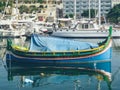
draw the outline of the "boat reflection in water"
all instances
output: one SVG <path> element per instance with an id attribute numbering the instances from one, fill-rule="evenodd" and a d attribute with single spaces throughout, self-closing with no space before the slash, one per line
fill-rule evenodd
<path id="1" fill-rule="evenodd" d="M 46 88 L 49 90 L 55 90 L 61 88 L 60 90 L 95 90 L 111 90 L 111 63 L 110 61 L 108 62 L 102 62 L 98 64 L 94 65 L 96 64 L 94 62 L 90 64 L 93 64 L 94 68 L 90 68 L 76 67 L 38 67 L 31 67 L 33 66 L 26 67 L 28 66 L 24 67 L 19 65 L 19 67 L 15 66 L 17 65 L 10 62 L 7 62 L 8 80 L 11 81 L 12 81 L 17 78 L 14 77 L 20 77 L 20 83 L 21 88 L 25 87 L 29 87 L 33 88 L 38 87 L 41 89 Z"/>

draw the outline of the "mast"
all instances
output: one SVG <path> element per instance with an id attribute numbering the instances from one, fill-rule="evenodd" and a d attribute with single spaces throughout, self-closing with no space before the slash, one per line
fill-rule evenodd
<path id="1" fill-rule="evenodd" d="M 16 4 L 17 14 L 18 16 L 18 0 L 16 0 Z"/>
<path id="2" fill-rule="evenodd" d="M 96 13 L 96 8 L 97 4 L 96 6 L 96 0 L 95 1 L 95 9 L 94 7 L 95 11 L 95 19 L 97 14 Z"/>
<path id="3" fill-rule="evenodd" d="M 76 0 L 74 0 L 74 22 L 76 22 Z"/>
<path id="4" fill-rule="evenodd" d="M 15 0 L 15 7 L 14 11 L 15 9 L 14 13 L 15 11 L 14 15 L 15 13 L 15 19 L 16 17 L 18 22 L 19 15 L 18 4 L 18 0 Z"/>
<path id="5" fill-rule="evenodd" d="M 89 21 L 91 18 L 91 12 L 90 7 L 91 3 L 90 5 L 90 0 L 89 1 Z"/>
<path id="6" fill-rule="evenodd" d="M 98 4 L 99 3 L 98 11 L 99 15 L 98 14 L 99 22 L 99 28 L 101 25 L 101 0 L 99 0 Z"/>

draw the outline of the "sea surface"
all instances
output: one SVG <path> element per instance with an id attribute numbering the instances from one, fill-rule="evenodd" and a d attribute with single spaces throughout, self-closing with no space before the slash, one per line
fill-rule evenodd
<path id="1" fill-rule="evenodd" d="M 6 50 L 5 45 L 6 47 L 6 39 L 0 39 L 0 90 L 120 90 L 120 40 L 118 39 L 113 39 L 112 52 L 112 58 L 110 62 L 104 62 L 100 64 L 102 64 L 106 67 L 105 68 L 104 70 L 98 70 L 97 72 L 93 69 L 94 70 L 89 69 L 75 68 L 28 68 L 30 69 L 24 68 L 17 68 L 11 69 L 11 67 L 7 67 L 6 65 L 6 61 L 4 59 L 5 54 Z M 87 41 L 95 43 L 96 42 L 102 41 L 104 39 L 77 39 L 75 40 L 83 41 Z M 19 42 L 16 43 L 19 43 L 20 42 L 17 40 L 15 40 Z M 97 68 L 96 66 L 95 69 Z"/>

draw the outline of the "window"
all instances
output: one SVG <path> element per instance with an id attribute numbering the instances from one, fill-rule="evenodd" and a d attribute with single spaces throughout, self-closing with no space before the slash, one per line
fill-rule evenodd
<path id="1" fill-rule="evenodd" d="M 69 2 L 66 2 L 66 4 L 69 4 Z"/>
<path id="2" fill-rule="evenodd" d="M 66 8 L 69 8 L 67 5 Z"/>
<path id="3" fill-rule="evenodd" d="M 76 11 L 79 12 L 79 10 Z"/>
<path id="4" fill-rule="evenodd" d="M 69 10 L 66 10 L 66 12 L 69 12 Z"/>

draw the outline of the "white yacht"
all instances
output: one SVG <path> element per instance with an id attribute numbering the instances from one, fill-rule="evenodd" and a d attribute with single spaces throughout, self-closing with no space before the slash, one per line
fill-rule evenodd
<path id="1" fill-rule="evenodd" d="M 51 36 L 59 37 L 74 38 L 104 38 L 108 36 L 108 31 L 109 33 L 108 29 L 110 25 L 105 25 L 105 24 L 100 26 L 93 20 L 88 20 L 82 19 L 84 20 L 80 20 L 76 22 L 75 21 L 75 25 L 71 24 L 69 24 L 69 26 L 65 28 L 61 26 L 66 26 L 64 25 L 59 25 L 62 27 L 54 28 L 53 30 L 53 34 L 52 32 Z M 113 34 L 111 35 L 115 38 L 116 38 L 120 37 L 120 30 L 117 30 L 113 29 Z"/>
<path id="2" fill-rule="evenodd" d="M 28 31 L 29 28 L 33 26 L 31 26 L 32 24 L 31 23 L 33 22 L 28 21 L 30 22 L 21 20 L 17 21 L 19 20 L 15 20 L 9 19 L 11 20 L 8 19 L 6 20 L 0 20 L 0 37 L 17 37 L 25 35 L 26 31 Z"/>

